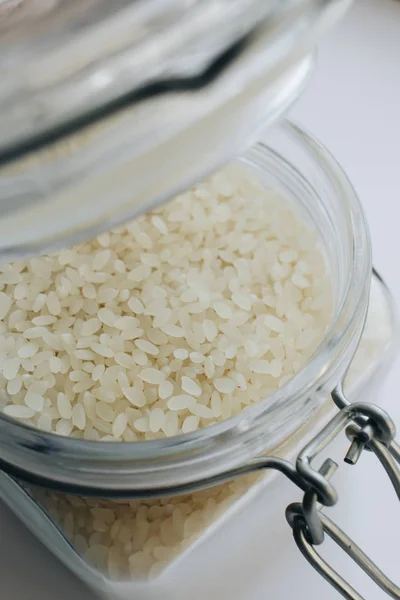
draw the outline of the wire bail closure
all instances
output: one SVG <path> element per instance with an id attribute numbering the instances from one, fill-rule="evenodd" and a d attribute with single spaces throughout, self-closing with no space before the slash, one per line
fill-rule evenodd
<path id="1" fill-rule="evenodd" d="M 400 599 L 400 588 L 393 583 L 340 528 L 321 512 L 322 507 L 335 505 L 338 499 L 337 492 L 329 481 L 339 465 L 328 458 L 319 470 L 315 470 L 310 463 L 344 428 L 351 444 L 344 459 L 346 463 L 353 465 L 357 463 L 364 449 L 374 452 L 387 473 L 400 501 L 400 447 L 395 441 L 396 427 L 387 413 L 375 405 L 362 403 L 350 404 L 344 394 L 340 384 L 332 393 L 332 399 L 340 410 L 314 439 L 299 453 L 296 463 L 296 469 L 302 481 L 302 489 L 306 489 L 302 503 L 291 504 L 286 510 L 286 518 L 293 530 L 294 539 L 302 554 L 313 567 L 347 600 L 364 600 L 362 596 L 329 565 L 315 550 L 315 546 L 322 544 L 326 534 L 349 555 L 379 587 L 394 599 Z"/>

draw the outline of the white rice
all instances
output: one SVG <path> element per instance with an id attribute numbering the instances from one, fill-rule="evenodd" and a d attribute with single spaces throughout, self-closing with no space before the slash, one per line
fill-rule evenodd
<path id="1" fill-rule="evenodd" d="M 318 237 L 283 197 L 264 188 L 241 168 L 229 167 L 153 212 L 116 231 L 100 235 L 94 240 L 49 256 L 0 265 L 0 391 L 6 392 L 5 414 L 46 431 L 85 440 L 124 441 L 151 440 L 187 433 L 230 417 L 279 388 L 309 359 L 326 331 L 332 313 L 332 289 Z M 117 502 L 53 495 L 44 500 L 80 553 L 114 577 L 156 574 L 235 498 L 246 490 L 254 478 L 243 478 L 220 487 L 179 498 Z"/>
<path id="2" fill-rule="evenodd" d="M 331 314 L 331 286 L 317 235 L 282 197 L 265 189 L 240 168 L 230 167 L 155 211 L 118 230 L 59 253 L 0 266 L 0 388 L 9 394 L 5 412 L 28 423 L 60 434 L 117 441 L 148 440 L 193 430 L 237 413 L 287 381 L 312 354 L 327 328 Z M 37 384 L 43 385 L 40 392 L 34 391 Z"/>
<path id="3" fill-rule="evenodd" d="M 138 500 L 114 501 L 75 497 L 58 494 L 37 491 L 38 498 L 48 509 L 51 515 L 61 527 L 79 553 L 111 577 L 117 579 L 154 576 L 164 569 L 173 558 L 182 551 L 236 499 L 246 492 L 259 476 L 248 476 L 230 483 L 188 495 L 152 500 Z"/>

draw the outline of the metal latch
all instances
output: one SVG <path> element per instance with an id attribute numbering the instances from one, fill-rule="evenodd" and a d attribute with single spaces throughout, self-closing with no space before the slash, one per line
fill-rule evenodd
<path id="1" fill-rule="evenodd" d="M 314 439 L 299 453 L 296 463 L 296 469 L 300 482 L 296 482 L 290 475 L 290 479 L 299 485 L 305 491 L 302 503 L 291 504 L 286 511 L 286 517 L 293 530 L 293 536 L 298 547 L 309 563 L 347 600 L 364 600 L 362 596 L 346 581 L 320 556 L 315 547 L 322 544 L 326 534 L 351 557 L 360 568 L 384 591 L 392 598 L 400 599 L 400 588 L 391 581 L 340 528 L 321 512 L 322 507 L 333 506 L 338 500 L 337 493 L 329 480 L 339 465 L 328 458 L 319 470 L 315 470 L 312 465 L 313 459 L 345 428 L 351 444 L 344 460 L 350 464 L 355 465 L 364 450 L 373 451 L 386 471 L 400 500 L 400 447 L 394 440 L 396 432 L 395 426 L 388 414 L 376 405 L 362 403 L 350 404 L 343 393 L 341 385 L 332 392 L 333 401 L 340 410 Z"/>

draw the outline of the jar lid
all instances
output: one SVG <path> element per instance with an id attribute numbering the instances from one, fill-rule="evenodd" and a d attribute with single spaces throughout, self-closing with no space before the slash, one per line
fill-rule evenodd
<path id="1" fill-rule="evenodd" d="M 297 95 L 310 71 L 311 60 L 306 57 L 320 34 L 348 5 L 350 0 L 145 0 L 45 0 L 3 0 L 0 4 L 1 89 L 0 94 L 0 253 L 6 258 L 47 250 L 93 235 L 168 198 L 239 153 L 255 140 L 261 128 L 277 119 Z"/>

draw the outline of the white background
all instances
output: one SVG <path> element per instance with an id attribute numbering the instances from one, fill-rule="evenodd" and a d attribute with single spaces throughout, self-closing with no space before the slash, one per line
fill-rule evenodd
<path id="1" fill-rule="evenodd" d="M 400 232 L 399 228 L 400 164 L 400 2 L 395 0 L 358 0 L 352 10 L 320 48 L 318 70 L 307 91 L 293 111 L 293 115 L 326 144 L 345 169 L 360 195 L 369 219 L 374 251 L 374 262 L 385 278 L 400 305 Z M 298 498 L 295 488 L 279 480 L 245 519 L 241 518 L 226 532 L 224 555 L 226 574 L 218 579 L 216 564 L 206 560 L 209 555 L 205 548 L 203 565 L 197 565 L 202 575 L 201 597 L 211 600 L 262 600 L 269 598 L 308 600 L 334 600 L 339 597 L 307 564 L 294 546 L 284 518 L 284 506 Z M 400 507 L 388 482 L 370 455 L 363 455 L 360 465 L 352 469 L 343 465 L 334 480 L 340 493 L 340 505 L 328 512 L 400 584 Z M 63 567 L 34 539 L 8 510 L 0 504 L 0 598 L 5 600 L 54 599 L 93 600 L 94 596 Z M 336 547 L 328 542 L 321 551 L 370 600 L 385 598 Z M 381 400 L 400 426 L 399 361 L 382 392 Z M 336 443 L 332 457 L 340 461 L 345 447 Z M 200 595 L 188 588 L 181 598 Z M 170 595 L 159 589 L 155 597 Z M 129 597 L 143 600 L 136 592 Z"/>

